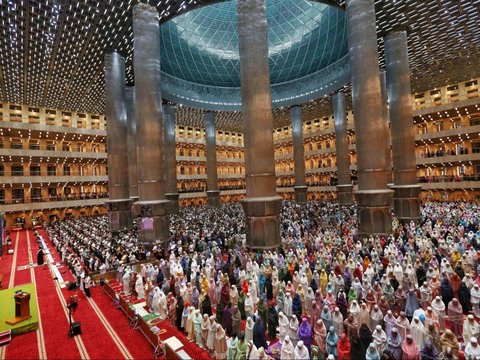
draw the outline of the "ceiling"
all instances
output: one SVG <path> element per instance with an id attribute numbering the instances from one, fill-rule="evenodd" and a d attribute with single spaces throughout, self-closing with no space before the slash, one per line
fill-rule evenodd
<path id="1" fill-rule="evenodd" d="M 104 96 L 103 57 L 105 52 L 114 49 L 124 54 L 127 59 L 127 82 L 133 85 L 132 56 L 133 45 L 131 13 L 134 0 L 1 0 L 0 5 L 0 97 L 2 101 L 69 110 L 96 113 L 104 113 Z M 409 52 L 412 77 L 412 91 L 417 92 L 479 76 L 480 62 L 480 0 L 375 0 L 376 6 L 380 66 L 383 66 L 383 35 L 398 24 L 409 28 Z M 179 14 L 186 13 L 195 7 L 218 2 L 214 0 L 150 0 L 150 4 L 158 7 L 162 24 Z M 331 101 L 329 96 L 317 100 L 306 102 L 303 106 L 305 120 L 321 117 L 331 113 Z M 217 127 L 238 132 L 242 127 L 240 112 L 218 112 L 217 117 Z M 203 124 L 203 117 L 198 109 L 182 107 L 179 122 L 188 125 Z M 279 109 L 274 111 L 275 126 L 283 126 L 290 121 L 288 109 Z M 343 7 L 345 1 L 339 0 L 338 5 Z M 324 0 L 319 2 L 336 2 Z"/>
<path id="2" fill-rule="evenodd" d="M 202 7 L 176 17 L 163 24 L 160 29 L 161 57 L 161 68 L 163 72 L 189 82 L 222 87 L 240 87 L 240 77 L 238 33 L 237 26 L 236 1 L 229 0 L 209 6 Z M 266 15 L 268 26 L 270 81 L 272 85 L 297 79 L 311 74 L 337 61 L 348 53 L 345 12 L 338 8 L 307 0 L 266 0 Z"/>

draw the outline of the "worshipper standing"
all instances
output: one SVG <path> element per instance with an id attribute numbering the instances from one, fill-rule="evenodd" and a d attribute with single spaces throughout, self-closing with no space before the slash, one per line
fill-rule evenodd
<path id="1" fill-rule="evenodd" d="M 225 332 L 219 323 L 216 326 L 215 340 L 214 349 L 215 360 L 225 360 L 227 359 L 227 344 L 225 334 Z M 229 360 L 231 358 L 229 357 L 228 357 Z"/>
<path id="2" fill-rule="evenodd" d="M 137 278 L 135 284 L 135 289 L 137 296 L 136 296 L 138 300 L 142 300 L 145 299 L 145 295 L 143 281 L 141 276 L 137 276 Z"/>
<path id="3" fill-rule="evenodd" d="M 230 340 L 230 344 L 228 346 L 228 354 L 227 358 L 230 359 L 235 359 L 236 352 L 237 346 L 238 341 L 237 334 L 233 333 Z M 219 323 L 217 326 L 217 334 L 218 332 L 218 327 L 219 325 L 221 329 L 221 325 Z"/>
<path id="4" fill-rule="evenodd" d="M 304 345 L 303 341 L 299 340 L 295 348 L 294 353 L 294 359 L 297 360 L 310 360 L 309 352 L 307 347 Z"/>
<path id="5" fill-rule="evenodd" d="M 301 323 L 298 328 L 298 339 L 301 340 L 304 345 L 310 350 L 310 347 L 312 343 L 312 329 L 309 322 L 307 317 L 303 317 Z"/>
<path id="6" fill-rule="evenodd" d="M 291 341 L 289 336 L 287 335 L 285 338 L 281 348 L 280 357 L 281 360 L 288 359 L 294 359 L 294 346 Z"/>
<path id="7" fill-rule="evenodd" d="M 425 341 L 426 345 L 428 343 L 432 345 L 436 353 L 442 352 L 441 351 L 441 339 L 437 329 L 433 323 L 429 323 L 425 330 Z"/>
<path id="8" fill-rule="evenodd" d="M 368 360 L 381 360 L 381 358 L 377 348 L 375 344 L 373 343 L 371 343 L 368 347 L 366 352 L 365 355 L 365 359 Z"/>
<path id="9" fill-rule="evenodd" d="M 459 344 L 457 338 L 454 334 L 450 329 L 446 329 L 442 335 L 441 336 L 441 342 L 442 352 L 448 351 L 447 350 L 447 348 L 450 348 L 452 353 L 453 357 L 458 357 L 459 348 Z"/>
<path id="10" fill-rule="evenodd" d="M 44 253 L 43 248 L 40 244 L 39 250 L 37 252 L 37 263 L 39 266 L 44 264 Z"/>
<path id="11" fill-rule="evenodd" d="M 402 339 L 398 333 L 397 327 L 393 327 L 395 328 L 392 328 L 387 340 L 387 349 L 388 351 L 394 359 L 400 359 L 402 355 Z"/>
<path id="12" fill-rule="evenodd" d="M 253 336 L 254 322 L 252 317 L 248 317 L 246 321 L 245 328 L 245 341 L 249 343 L 249 342 L 253 340 Z"/>
<path id="13" fill-rule="evenodd" d="M 268 335 L 270 340 L 274 340 L 276 338 L 277 328 L 279 324 L 279 320 L 278 315 L 273 302 L 269 300 L 268 313 Z"/>
<path id="14" fill-rule="evenodd" d="M 414 341 L 417 346 L 421 349 L 423 349 L 425 341 L 425 329 L 423 324 L 420 320 L 419 317 L 415 316 L 410 326 L 410 334 Z"/>
<path id="15" fill-rule="evenodd" d="M 402 344 L 402 360 L 420 360 L 420 350 L 416 343 L 415 342 L 412 336 L 408 334 Z"/>
<path id="16" fill-rule="evenodd" d="M 480 305 L 479 307 L 480 301 L 480 288 L 479 284 L 475 283 L 470 291 L 471 297 L 471 306 L 474 314 L 478 319 L 480 316 Z"/>
<path id="17" fill-rule="evenodd" d="M 463 324 L 463 334 L 464 344 L 468 344 L 469 343 L 471 338 L 480 335 L 480 326 L 475 320 L 474 316 L 472 315 L 468 315 Z"/>
<path id="18" fill-rule="evenodd" d="M 341 334 L 343 332 L 344 326 L 344 319 L 343 315 L 338 307 L 335 307 L 334 311 L 332 315 L 332 319 L 333 325 L 335 329 L 335 333 L 337 334 Z"/>
<path id="19" fill-rule="evenodd" d="M 284 313 L 280 311 L 279 314 L 278 324 L 278 328 L 279 340 L 281 344 L 283 344 L 284 338 L 288 335 L 289 329 L 289 321 L 287 317 Z"/>
<path id="20" fill-rule="evenodd" d="M 212 308 L 209 295 L 205 295 L 202 301 L 202 312 L 203 314 L 207 314 L 208 316 L 212 315 Z"/>
<path id="21" fill-rule="evenodd" d="M 91 297 L 90 289 L 94 284 L 89 275 L 87 275 L 84 280 L 84 290 L 85 294 L 87 297 Z"/>
<path id="22" fill-rule="evenodd" d="M 289 324 L 289 334 L 291 341 L 295 346 L 298 340 L 298 330 L 299 324 L 298 319 L 296 315 L 292 315 Z"/>
<path id="23" fill-rule="evenodd" d="M 351 358 L 350 352 L 351 350 L 351 345 L 349 340 L 345 332 L 343 332 L 340 337 L 337 347 L 338 355 L 338 360 L 350 360 Z"/>
<path id="24" fill-rule="evenodd" d="M 314 341 L 316 345 L 317 345 L 323 355 L 326 351 L 326 339 L 327 331 L 323 322 L 321 319 L 318 319 L 315 325 L 314 330 Z"/>
<path id="25" fill-rule="evenodd" d="M 326 337 L 326 346 L 327 354 L 330 355 L 337 357 L 338 352 L 337 349 L 338 337 L 335 332 L 335 328 L 332 326 L 330 326 L 329 330 Z"/>
<path id="26" fill-rule="evenodd" d="M 233 309 L 231 303 L 228 302 L 226 308 L 223 310 L 222 325 L 227 335 L 227 336 L 231 336 L 232 332 L 232 321 Z"/>
<path id="27" fill-rule="evenodd" d="M 181 296 L 177 296 L 175 304 L 175 325 L 179 331 L 180 330 L 182 329 L 182 324 L 183 316 L 182 316 L 184 308 L 183 298 Z"/>
<path id="28" fill-rule="evenodd" d="M 187 335 L 188 340 L 193 341 L 195 341 L 194 323 L 195 313 L 195 309 L 193 306 L 189 306 L 188 311 L 188 315 L 185 328 L 187 332 L 188 336 Z"/>
<path id="29" fill-rule="evenodd" d="M 468 360 L 473 359 L 480 359 L 480 347 L 479 345 L 476 337 L 471 337 L 469 342 L 466 342 L 466 346 L 464 351 L 466 359 Z"/>
<path id="30" fill-rule="evenodd" d="M 206 346 L 210 354 L 214 355 L 215 345 L 215 338 L 217 326 L 217 324 L 215 320 L 215 316 L 211 315 L 209 318 L 209 323 L 207 340 L 206 342 L 207 346 Z"/>
<path id="31" fill-rule="evenodd" d="M 242 333 L 238 336 L 238 340 L 235 355 L 234 360 L 242 360 L 246 359 L 248 347 L 248 343 L 245 341 L 245 337 L 243 333 Z"/>
<path id="32" fill-rule="evenodd" d="M 425 346 L 423 350 L 421 350 L 421 360 L 437 360 L 438 358 L 438 353 L 430 342 L 426 342 Z"/>
<path id="33" fill-rule="evenodd" d="M 238 334 L 240 333 L 241 319 L 241 314 L 239 309 L 238 306 L 234 305 L 233 307 L 232 320 L 232 333 L 236 333 Z"/>
<path id="34" fill-rule="evenodd" d="M 268 348 L 268 345 L 265 338 L 265 329 L 261 318 L 257 316 L 255 323 L 253 331 L 253 342 L 256 347 L 259 348 L 261 347 Z"/>
<path id="35" fill-rule="evenodd" d="M 377 347 L 380 354 L 383 354 L 383 352 L 387 347 L 387 337 L 385 332 L 382 328 L 381 325 L 377 325 L 375 329 L 372 333 L 372 336 L 373 340 Z"/>
<path id="36" fill-rule="evenodd" d="M 368 328 L 366 324 L 362 324 L 359 330 L 359 336 L 364 348 L 367 349 L 372 342 L 373 342 L 372 333 L 370 329 Z"/>
<path id="37" fill-rule="evenodd" d="M 193 320 L 195 337 L 197 345 L 202 348 L 203 348 L 202 328 L 202 317 L 201 313 L 199 309 L 195 310 L 195 316 Z"/>
<path id="38" fill-rule="evenodd" d="M 460 337 L 462 333 L 463 317 L 463 310 L 461 305 L 457 298 L 453 298 L 448 305 L 448 319 L 450 323 L 450 327 L 455 336 Z"/>
<path id="39" fill-rule="evenodd" d="M 351 348 L 350 352 L 351 358 L 353 360 L 359 359 L 360 360 L 364 360 L 367 348 L 365 347 L 364 346 L 359 336 L 354 334 L 350 339 Z"/>

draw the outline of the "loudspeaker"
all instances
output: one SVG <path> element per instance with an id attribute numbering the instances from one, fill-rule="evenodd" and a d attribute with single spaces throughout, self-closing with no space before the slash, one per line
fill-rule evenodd
<path id="1" fill-rule="evenodd" d="M 78 335 L 82 334 L 81 329 L 81 323 L 77 321 L 78 322 L 73 322 L 71 326 L 71 330 L 73 335 Z"/>

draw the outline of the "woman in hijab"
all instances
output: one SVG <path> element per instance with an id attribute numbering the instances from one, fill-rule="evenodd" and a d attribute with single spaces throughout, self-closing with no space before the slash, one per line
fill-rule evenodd
<path id="1" fill-rule="evenodd" d="M 416 294 L 416 291 L 412 288 L 407 294 L 405 310 L 406 316 L 410 321 L 413 317 L 414 312 L 420 307 Z"/>
<path id="2" fill-rule="evenodd" d="M 420 358 L 420 350 L 416 343 L 414 342 L 413 337 L 409 334 L 403 342 L 402 345 L 402 360 L 419 360 Z"/>
<path id="3" fill-rule="evenodd" d="M 246 320 L 245 331 L 245 341 L 248 342 L 252 341 L 253 340 L 253 336 L 254 322 L 252 317 L 250 317 Z"/>
<path id="4" fill-rule="evenodd" d="M 327 305 L 326 304 L 323 308 L 323 310 L 321 313 L 321 320 L 322 320 L 324 324 L 326 329 L 329 329 L 333 324 L 331 314 Z"/>
<path id="5" fill-rule="evenodd" d="M 293 314 L 297 316 L 298 318 L 301 316 L 302 312 L 302 305 L 301 296 L 297 293 L 296 293 L 293 298 L 292 303 L 292 310 Z"/>
<path id="6" fill-rule="evenodd" d="M 175 324 L 177 328 L 177 329 L 181 330 L 182 328 L 182 324 L 183 316 L 182 316 L 184 308 L 183 298 L 181 296 L 177 296 L 176 309 L 175 308 L 176 314 Z"/>
<path id="7" fill-rule="evenodd" d="M 351 359 L 354 360 L 364 360 L 365 358 L 366 349 L 358 335 L 354 334 L 353 334 L 350 339 L 351 348 L 350 353 Z"/>
<path id="8" fill-rule="evenodd" d="M 294 359 L 294 346 L 288 335 L 285 338 L 283 345 L 282 343 L 280 359 Z"/>
<path id="9" fill-rule="evenodd" d="M 298 329 L 298 336 L 299 340 L 303 341 L 304 345 L 310 350 L 310 347 L 312 343 L 312 329 L 309 322 L 307 317 L 303 317 L 300 325 Z"/>
<path id="10" fill-rule="evenodd" d="M 232 333 L 240 333 L 241 319 L 241 314 L 239 310 L 238 306 L 233 306 L 232 323 Z"/>
<path id="11" fill-rule="evenodd" d="M 398 332 L 397 328 L 393 327 L 390 333 L 390 334 L 387 339 L 387 346 L 388 352 L 392 355 L 394 359 L 401 359 L 402 353 L 402 339 Z"/>
<path id="12" fill-rule="evenodd" d="M 222 324 L 223 320 L 223 316 L 224 308 L 222 303 L 220 302 L 217 303 L 216 312 L 216 321 L 220 324 Z"/>
<path id="13" fill-rule="evenodd" d="M 368 347 L 366 352 L 365 355 L 365 359 L 368 360 L 381 360 L 380 355 L 374 343 L 371 343 Z"/>
<path id="14" fill-rule="evenodd" d="M 212 311 L 210 299 L 209 295 L 205 295 L 205 296 L 202 302 L 202 312 L 203 314 L 207 314 L 208 316 L 212 315 Z"/>
<path id="15" fill-rule="evenodd" d="M 443 303 L 444 301 L 445 307 L 448 307 L 449 302 L 452 300 L 453 296 L 453 289 L 448 278 L 449 277 L 444 277 L 441 283 L 440 289 L 440 293 Z"/>
<path id="16" fill-rule="evenodd" d="M 338 360 L 350 360 L 351 358 L 350 353 L 351 349 L 351 345 L 346 333 L 342 333 L 338 342 L 337 348 L 338 354 Z"/>
<path id="17" fill-rule="evenodd" d="M 211 315 L 209 318 L 209 326 L 207 340 L 206 342 L 209 353 L 213 355 L 214 354 L 215 346 L 215 339 L 217 327 L 217 324 L 215 320 L 215 316 Z"/>
<path id="18" fill-rule="evenodd" d="M 222 322 L 222 326 L 228 336 L 231 336 L 232 332 L 232 321 L 233 309 L 231 303 L 227 303 L 227 307 L 224 309 L 223 313 Z"/>
<path id="19" fill-rule="evenodd" d="M 242 333 L 238 336 L 238 340 L 234 360 L 242 360 L 246 359 L 247 356 L 248 344 L 245 340 L 245 335 Z"/>
<path id="20" fill-rule="evenodd" d="M 194 325 L 194 329 L 196 342 L 199 347 L 203 348 L 202 329 L 202 316 L 199 309 L 198 308 L 195 312 L 195 316 L 193 320 Z"/>
<path id="21" fill-rule="evenodd" d="M 215 339 L 214 348 L 215 359 L 218 360 L 226 360 L 227 358 L 227 346 L 225 333 L 223 329 L 220 324 L 217 324 L 216 327 Z M 236 338 L 232 339 L 231 346 L 233 342 L 234 339 L 236 345 Z M 230 355 L 230 349 L 228 349 L 228 355 Z"/>
<path id="22" fill-rule="evenodd" d="M 263 347 L 264 349 L 268 348 L 268 346 L 265 337 L 265 330 L 264 326 L 260 317 L 257 317 L 253 330 L 253 339 L 254 345 L 258 348 Z"/>
<path id="23" fill-rule="evenodd" d="M 235 358 L 238 340 L 236 333 L 232 334 L 232 335 L 228 349 L 228 354 L 227 358 L 230 360 Z M 218 327 L 219 325 L 221 329 L 221 325 L 219 323 L 217 326 L 217 334 L 218 332 Z M 225 333 L 222 327 L 222 330 L 225 337 Z"/>
<path id="24" fill-rule="evenodd" d="M 463 314 L 466 315 L 470 312 L 471 308 L 471 300 L 470 302 L 471 297 L 470 290 L 463 281 L 460 284 L 458 291 L 458 298 L 460 303 L 461 303 L 463 311 Z"/>
<path id="25" fill-rule="evenodd" d="M 323 355 L 326 351 L 326 339 L 327 331 L 324 324 L 322 320 L 318 319 L 314 327 L 314 341 L 321 351 Z"/>
<path id="26" fill-rule="evenodd" d="M 276 336 L 277 328 L 279 325 L 279 319 L 278 314 L 273 303 L 274 302 L 269 302 L 268 313 L 268 335 L 270 339 L 270 340 L 274 340 Z"/>
<path id="27" fill-rule="evenodd" d="M 335 333 L 335 330 L 333 326 L 330 326 L 329 330 L 326 337 L 326 345 L 327 353 L 328 355 L 332 355 L 336 358 L 338 353 L 337 345 L 338 341 L 338 337 Z"/>
<path id="28" fill-rule="evenodd" d="M 372 342 L 373 338 L 372 337 L 372 333 L 371 331 L 365 323 L 361 325 L 359 332 L 359 336 L 364 348 L 367 349 Z"/>

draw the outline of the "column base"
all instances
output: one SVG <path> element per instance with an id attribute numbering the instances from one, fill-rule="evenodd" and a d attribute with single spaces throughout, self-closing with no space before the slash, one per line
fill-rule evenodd
<path id="1" fill-rule="evenodd" d="M 339 204 L 345 206 L 354 204 L 353 191 L 353 185 L 349 184 L 345 184 L 343 185 L 338 185 L 336 186 L 337 190 L 337 200 Z"/>
<path id="2" fill-rule="evenodd" d="M 246 244 L 248 248 L 258 250 L 278 249 L 281 245 L 280 224 L 280 211 L 282 198 L 277 196 L 269 197 L 246 198 L 241 202 L 243 207 L 246 218 Z"/>
<path id="3" fill-rule="evenodd" d="M 298 204 L 305 204 L 307 201 L 308 186 L 296 186 L 294 187 L 295 197 L 295 202 Z"/>
<path id="4" fill-rule="evenodd" d="M 165 198 L 171 202 L 168 212 L 170 213 L 174 213 L 178 212 L 179 208 L 179 202 L 178 202 L 180 194 L 178 193 L 166 193 L 165 196 Z"/>
<path id="5" fill-rule="evenodd" d="M 210 191 L 206 191 L 207 199 L 207 205 L 210 207 L 219 207 L 221 203 L 220 202 L 220 191 L 218 190 L 208 190 Z"/>
<path id="6" fill-rule="evenodd" d="M 394 192 L 392 190 L 384 189 L 380 190 L 371 190 L 355 191 L 354 194 L 355 199 L 358 205 L 358 214 L 359 232 L 362 236 L 377 235 L 389 235 L 392 231 L 392 218 L 391 205 Z"/>
<path id="7" fill-rule="evenodd" d="M 155 244 L 164 244 L 168 241 L 169 235 L 169 224 L 167 215 L 170 204 L 170 200 L 154 200 L 152 201 L 139 201 L 133 204 L 134 214 L 138 218 L 137 225 L 139 243 L 146 249 L 150 251 Z"/>
<path id="8" fill-rule="evenodd" d="M 110 232 L 117 232 L 121 230 L 126 229 L 132 228 L 133 224 L 132 217 L 132 212 L 131 210 L 133 202 L 131 199 L 125 199 L 111 200 L 111 199 L 104 203 L 109 213 L 108 214 L 110 227 Z"/>
<path id="9" fill-rule="evenodd" d="M 399 221 L 403 223 L 408 223 L 412 221 L 417 222 L 420 220 L 420 204 L 419 195 L 423 186 L 416 184 L 413 185 L 408 185 L 390 186 L 391 189 L 394 190 L 394 212 Z"/>

